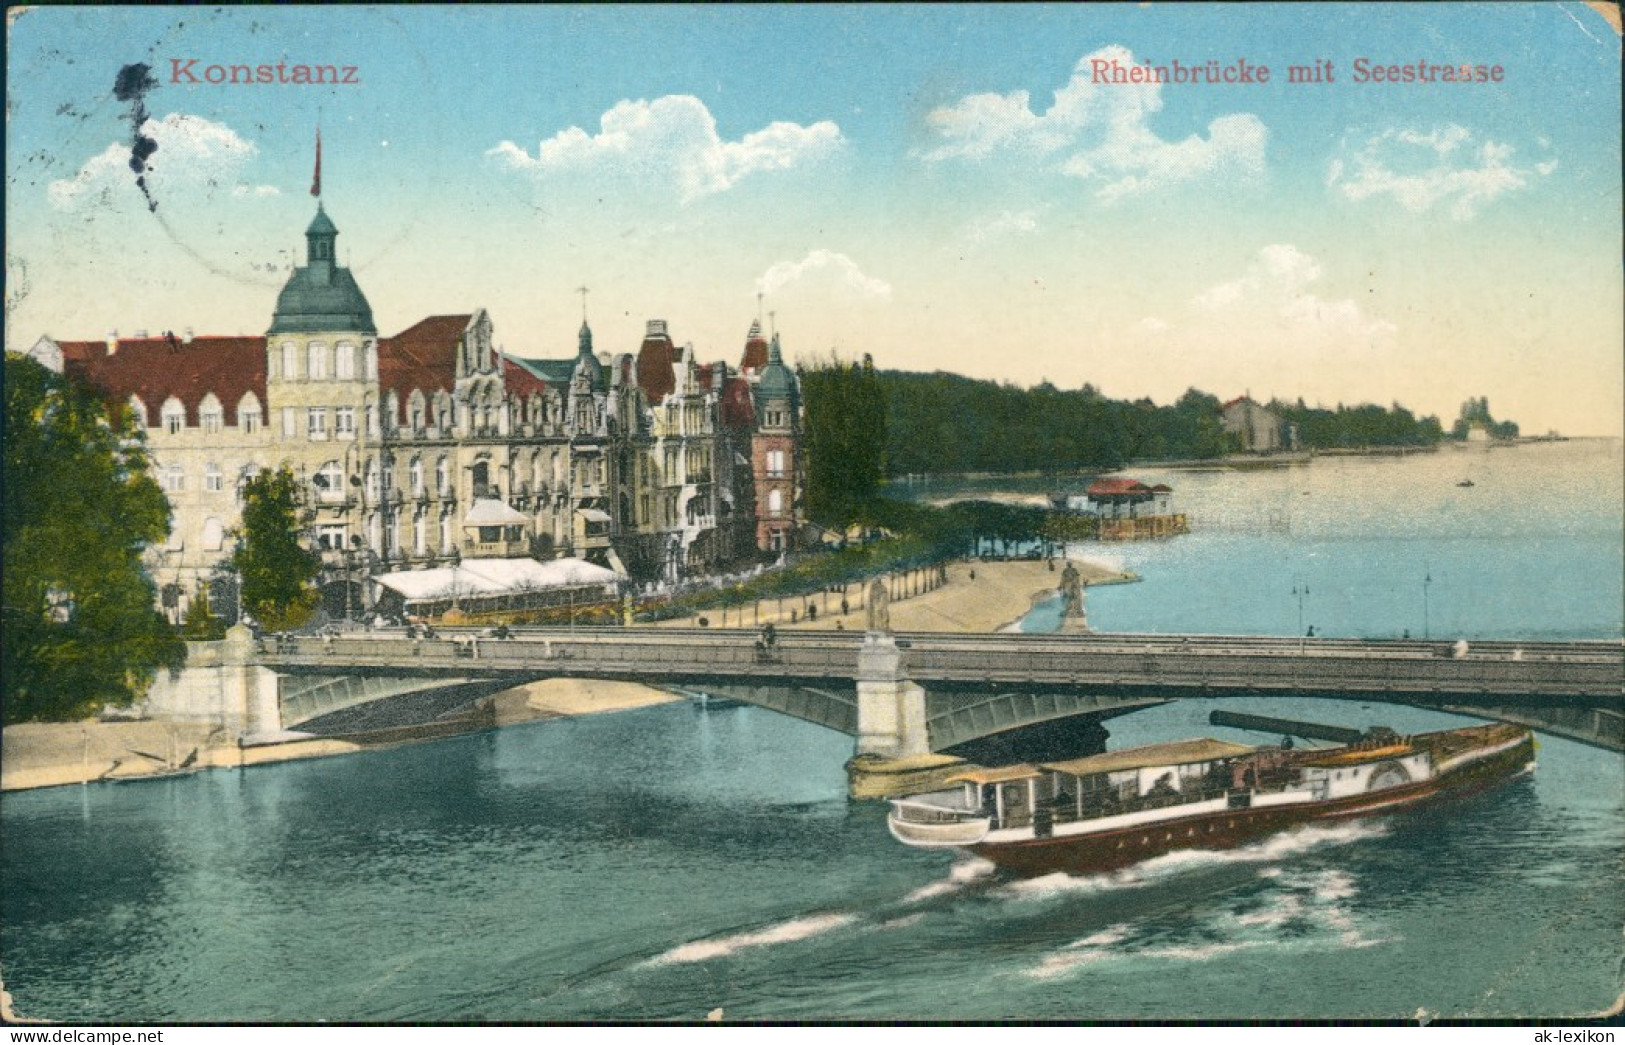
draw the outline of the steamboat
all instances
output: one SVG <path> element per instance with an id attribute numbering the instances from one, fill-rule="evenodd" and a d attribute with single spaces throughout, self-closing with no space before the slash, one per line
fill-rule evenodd
<path id="1" fill-rule="evenodd" d="M 950 789 L 893 800 L 887 826 L 894 837 L 910 846 L 963 848 L 1019 875 L 1112 871 L 1175 850 L 1231 848 L 1304 823 L 1392 812 L 1490 789 L 1534 768 L 1534 738 L 1528 729 L 1506 723 L 1403 736 L 1378 727 L 1334 748 L 1294 749 L 1288 739 L 1279 746 L 1253 747 L 1207 738 L 1156 744 L 1057 762 L 974 769 L 949 778 Z"/>

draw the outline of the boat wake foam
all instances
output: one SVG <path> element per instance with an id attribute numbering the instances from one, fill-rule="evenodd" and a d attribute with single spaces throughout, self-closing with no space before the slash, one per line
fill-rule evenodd
<path id="1" fill-rule="evenodd" d="M 1119 923 L 1072 942 L 1042 958 L 1036 966 L 1024 971 L 1029 978 L 1050 979 L 1109 962 L 1202 962 L 1253 950 L 1304 951 L 1364 948 L 1392 942 L 1394 938 L 1368 935 L 1348 903 L 1360 895 L 1354 876 L 1340 869 L 1294 873 L 1271 867 L 1259 876 L 1265 891 L 1244 907 L 1213 910 L 1172 939 L 1161 920 Z"/>
<path id="2" fill-rule="evenodd" d="M 744 950 L 805 940 L 845 926 L 857 920 L 857 916 L 843 913 L 826 913 L 797 918 L 755 931 L 697 941 L 681 945 L 650 960 L 651 965 L 665 965 L 705 961 L 730 956 Z"/>
<path id="3" fill-rule="evenodd" d="M 902 900 L 902 904 L 912 904 L 956 892 L 975 882 L 988 878 L 997 870 L 996 865 L 989 861 L 974 857 L 958 860 L 951 868 L 948 878 L 927 884 L 907 894 Z"/>

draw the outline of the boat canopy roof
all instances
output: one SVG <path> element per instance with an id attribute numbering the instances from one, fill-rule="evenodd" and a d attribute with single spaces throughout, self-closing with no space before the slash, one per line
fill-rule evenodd
<path id="1" fill-rule="evenodd" d="M 1300 763 L 1305 766 L 1320 767 L 1331 767 L 1358 763 L 1402 756 L 1409 753 L 1412 749 L 1408 743 L 1397 743 L 1379 747 L 1353 748 L 1339 749 L 1324 756 L 1305 760 Z"/>
<path id="2" fill-rule="evenodd" d="M 1019 764 L 1009 766 L 971 769 L 955 774 L 947 779 L 947 783 L 971 783 L 979 785 L 1003 783 L 1038 777 L 1042 774 L 1038 768 L 1027 764 Z"/>
<path id="3" fill-rule="evenodd" d="M 1062 762 L 1043 764 L 1043 769 L 1076 776 L 1081 776 L 1154 766 L 1169 766 L 1233 758 L 1252 753 L 1255 748 L 1208 738 L 1201 738 L 1145 746 L 1094 755 Z"/>

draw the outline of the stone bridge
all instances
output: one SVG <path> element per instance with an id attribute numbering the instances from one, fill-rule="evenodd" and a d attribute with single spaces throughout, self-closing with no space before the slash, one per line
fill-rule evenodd
<path id="1" fill-rule="evenodd" d="M 889 637 L 840 632 L 780 631 L 769 646 L 752 630 L 647 628 L 518 629 L 502 640 L 448 629 L 429 639 L 386 630 L 320 638 L 266 638 L 248 656 L 255 667 L 278 676 L 277 726 L 284 728 L 356 704 L 441 686 L 515 685 L 552 676 L 633 681 L 724 696 L 762 706 L 856 736 L 858 751 L 891 758 L 945 751 L 977 740 L 1062 719 L 1101 720 L 1174 699 L 1235 696 L 1316 697 L 1405 704 L 1521 723 L 1610 750 L 1625 750 L 1625 646 L 1616 641 L 1447 643 L 1416 640 L 1293 639 L 1247 636 L 1088 634 L 1061 635 L 904 633 Z"/>

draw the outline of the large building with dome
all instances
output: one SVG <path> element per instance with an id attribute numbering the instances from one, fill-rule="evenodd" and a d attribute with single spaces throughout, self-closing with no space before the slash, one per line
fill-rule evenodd
<path id="1" fill-rule="evenodd" d="M 483 309 L 425 318 L 389 337 L 380 337 L 366 295 L 336 253 L 338 229 L 321 204 L 306 231 L 306 258 L 284 284 L 264 337 L 116 334 L 94 341 L 41 338 L 28 354 L 54 369 L 83 378 L 145 429 L 151 465 L 175 512 L 167 544 L 151 551 L 151 567 L 175 616 L 205 584 L 222 584 L 246 480 L 266 468 L 289 467 L 306 491 L 302 525 L 325 564 L 321 581 L 329 614 L 355 616 L 375 597 L 369 578 L 454 564 L 469 558 L 583 559 L 637 583 L 670 582 L 731 568 L 790 550 L 802 526 L 801 390 L 774 337 L 751 323 L 738 366 L 699 360 L 693 346 L 675 344 L 664 320 L 650 320 L 637 352 L 599 352 L 584 320 L 573 356 L 539 361 L 507 355 L 493 345 L 493 318 Z"/>

